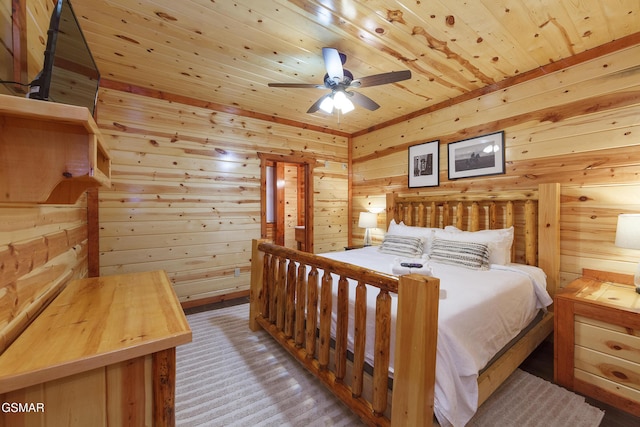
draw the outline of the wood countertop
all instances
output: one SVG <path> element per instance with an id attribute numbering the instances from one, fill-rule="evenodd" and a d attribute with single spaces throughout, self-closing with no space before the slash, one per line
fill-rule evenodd
<path id="1" fill-rule="evenodd" d="M 60 294 L 7 349 L 0 357 L 0 394 L 153 353 L 190 342 L 192 338 L 190 327 L 165 271 L 155 271 L 82 279 L 71 282 Z"/>

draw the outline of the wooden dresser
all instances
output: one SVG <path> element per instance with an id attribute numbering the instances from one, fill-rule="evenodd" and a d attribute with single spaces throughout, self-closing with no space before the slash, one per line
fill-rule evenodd
<path id="1" fill-rule="evenodd" d="M 0 426 L 14 427 L 31 426 L 174 426 L 175 362 L 175 346 L 191 342 L 191 330 L 165 271 L 157 271 L 85 279 L 72 281 L 0 356 L 0 402 L 4 405 L 0 413 Z"/>
<path id="2" fill-rule="evenodd" d="M 555 296 L 555 332 L 554 373 L 555 381 L 560 385 L 614 406 L 640 417 L 640 296 L 632 285 L 632 276 L 604 273 L 585 269 L 583 277 L 575 280 Z"/>

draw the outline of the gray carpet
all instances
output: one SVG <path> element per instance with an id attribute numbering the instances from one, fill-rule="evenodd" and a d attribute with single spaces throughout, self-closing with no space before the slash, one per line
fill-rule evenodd
<path id="1" fill-rule="evenodd" d="M 177 348 L 176 422 L 178 426 L 346 426 L 362 425 L 359 419 L 317 381 L 264 331 L 253 333 L 248 328 L 248 303 L 187 316 L 193 332 L 193 342 Z M 585 403 L 583 398 L 518 369 L 505 383 L 479 410 L 469 426 L 479 427 L 490 426 L 558 426 L 597 427 L 603 415 L 602 411 Z"/>

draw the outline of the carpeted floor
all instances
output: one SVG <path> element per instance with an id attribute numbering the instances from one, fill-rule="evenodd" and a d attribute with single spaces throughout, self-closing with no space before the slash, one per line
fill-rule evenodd
<path id="1" fill-rule="evenodd" d="M 177 348 L 176 425 L 181 426 L 346 426 L 362 425 L 359 419 L 316 380 L 265 332 L 252 333 L 248 327 L 248 303 L 236 306 L 192 314 L 187 317 L 193 331 L 193 342 Z M 603 412 L 585 403 L 583 398 L 518 369 L 505 383 L 480 409 L 469 425 L 475 427 L 494 426 L 597 427 L 602 419 Z"/>

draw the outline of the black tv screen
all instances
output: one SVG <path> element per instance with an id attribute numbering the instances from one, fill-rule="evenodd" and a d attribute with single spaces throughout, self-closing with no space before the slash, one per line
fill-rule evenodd
<path id="1" fill-rule="evenodd" d="M 43 68 L 41 72 L 30 85 L 29 98 L 45 100 L 55 102 L 87 107 L 93 116 L 96 103 L 100 77 L 99 72 L 69 0 L 58 0 L 51 16 Z"/>

